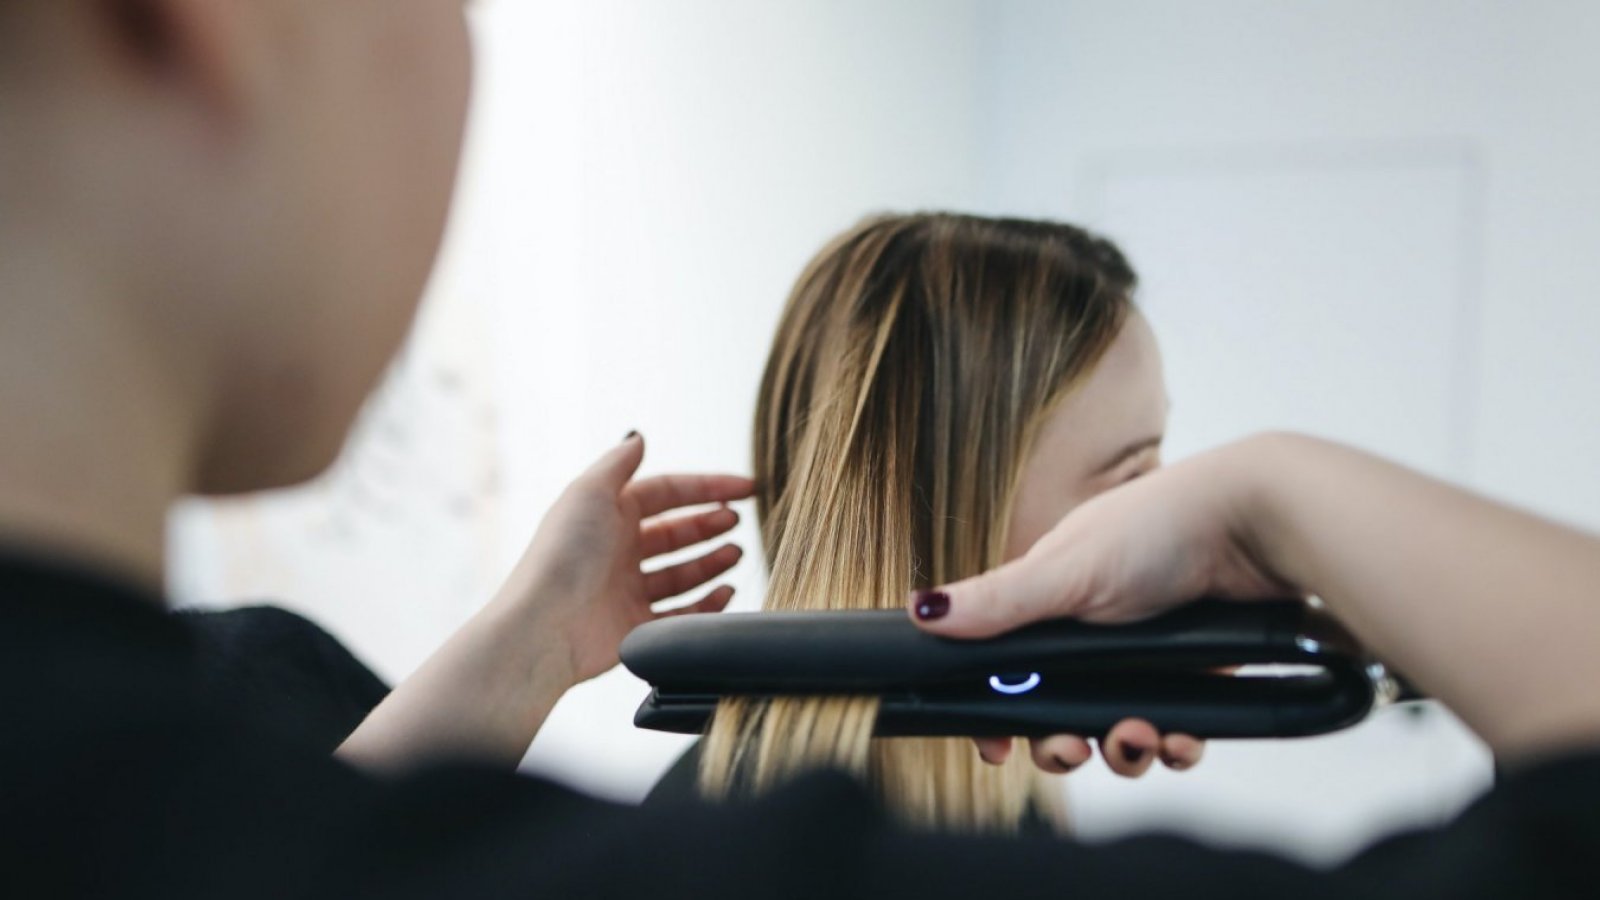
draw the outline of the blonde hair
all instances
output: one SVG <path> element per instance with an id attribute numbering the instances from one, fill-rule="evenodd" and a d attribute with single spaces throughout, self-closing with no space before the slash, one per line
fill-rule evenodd
<path id="1" fill-rule="evenodd" d="M 1092 368 L 1126 319 L 1136 276 L 1113 244 L 1065 224 L 944 214 L 918 214 L 872 218 L 834 240 L 808 265 L 787 302 L 761 385 L 753 439 L 758 511 L 770 573 L 767 610 L 903 608 L 910 591 L 971 576 L 1002 563 L 1018 479 L 1038 425 L 1056 401 Z M 967 739 L 872 738 L 878 702 L 870 697 L 723 699 L 709 728 L 700 767 L 701 792 L 716 799 L 760 793 L 806 770 L 830 766 L 861 775 L 878 790 L 889 809 L 913 825 L 960 831 L 1012 832 L 1030 812 L 1060 822 L 1059 801 L 1023 753 L 1002 768 L 983 764 Z"/>

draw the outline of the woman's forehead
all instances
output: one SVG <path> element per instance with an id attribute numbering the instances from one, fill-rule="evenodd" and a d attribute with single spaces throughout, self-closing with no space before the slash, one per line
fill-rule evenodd
<path id="1" fill-rule="evenodd" d="M 1048 415 L 1038 439 L 1053 459 L 1080 459 L 1086 465 L 1135 444 L 1159 437 L 1164 431 L 1168 402 L 1159 348 L 1148 325 L 1141 316 L 1132 315 L 1087 377 Z"/>

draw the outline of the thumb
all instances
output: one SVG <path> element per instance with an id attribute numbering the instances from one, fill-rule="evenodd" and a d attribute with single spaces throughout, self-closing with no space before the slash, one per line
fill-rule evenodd
<path id="1" fill-rule="evenodd" d="M 1026 556 L 983 574 L 941 587 L 915 592 L 910 601 L 910 617 L 925 631 L 947 637 L 975 639 L 992 637 L 1037 621 L 1071 615 L 1080 605 L 1081 598 L 1063 586 L 1068 583 L 1045 558 Z"/>
<path id="2" fill-rule="evenodd" d="M 591 479 L 598 485 L 614 494 L 620 492 L 636 474 L 644 458 L 645 445 L 642 436 L 637 432 L 630 432 L 621 443 L 610 449 L 599 458 L 584 475 L 584 479 Z"/>

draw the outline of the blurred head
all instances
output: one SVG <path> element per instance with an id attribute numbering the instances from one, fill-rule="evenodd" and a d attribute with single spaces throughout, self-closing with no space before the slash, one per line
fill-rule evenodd
<path id="1" fill-rule="evenodd" d="M 0 0 L 0 191 L 5 211 L 0 250 L 74 273 L 75 322 L 66 339 L 93 331 L 123 334 L 163 367 L 163 377 L 196 407 L 195 491 L 234 492 L 297 482 L 320 472 L 335 458 L 356 413 L 405 335 L 437 251 L 452 191 L 468 100 L 470 57 L 461 0 Z M 12 304 L 62 299 L 7 297 Z"/>
<path id="2" fill-rule="evenodd" d="M 1153 339 L 1130 303 L 1136 276 L 1115 246 L 1071 225 L 933 214 L 881 217 L 862 224 L 824 248 L 800 278 L 782 317 L 758 398 L 754 446 L 758 507 L 771 574 L 768 609 L 903 608 L 909 590 L 965 579 L 1019 554 L 1074 504 L 1155 463 L 1150 439 L 1159 439 L 1167 404 Z M 1032 767 L 1021 761 L 997 770 L 978 762 L 969 741 L 869 740 L 875 707 L 865 700 L 782 701 L 766 705 L 725 701 L 705 749 L 702 780 L 712 795 L 765 788 L 807 767 L 834 764 L 869 775 L 892 806 L 914 822 L 948 828 L 1013 829 L 1031 801 L 1048 807 Z"/>

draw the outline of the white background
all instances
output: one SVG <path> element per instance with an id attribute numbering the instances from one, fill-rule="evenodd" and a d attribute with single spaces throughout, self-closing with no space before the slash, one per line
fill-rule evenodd
<path id="1" fill-rule="evenodd" d="M 1600 259 L 1600 114 L 1591 107 L 1600 76 L 1600 6 L 1582 2 L 1179 0 L 566 0 L 488 0 L 478 11 L 480 94 L 451 242 L 416 336 L 339 467 L 323 482 L 292 494 L 222 506 L 190 504 L 174 520 L 173 589 L 183 601 L 212 604 L 269 599 L 312 614 L 391 680 L 401 678 L 487 597 L 564 481 L 633 427 L 650 439 L 649 471 L 745 467 L 755 386 L 778 310 L 797 269 L 830 236 L 871 211 L 940 208 L 1054 217 L 1093 225 L 1120 241 L 1143 276 L 1142 302 L 1164 344 L 1175 405 L 1170 448 L 1177 457 L 1265 426 L 1289 426 L 1351 440 L 1459 482 L 1589 528 L 1599 527 Z M 1316 860 L 1335 859 L 1390 827 L 1444 818 L 1487 782 L 1488 758 L 1443 712 L 1390 713 L 1353 732 L 1309 742 L 1214 745 L 1200 771 L 1130 783 L 1090 770 L 1068 780 L 1079 832 L 1093 838 L 1161 825 L 1219 842 L 1269 846 Z M 682 744 L 628 725 L 643 687 L 615 672 L 568 695 L 526 765 L 610 796 L 639 797 Z M 735 575 L 743 607 L 758 602 L 761 577 L 753 558 Z"/>

